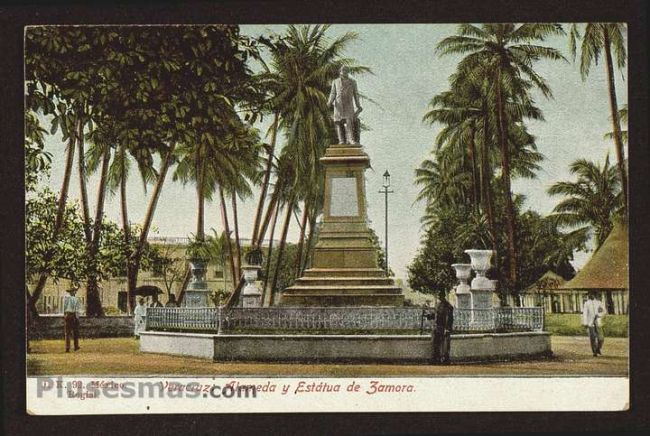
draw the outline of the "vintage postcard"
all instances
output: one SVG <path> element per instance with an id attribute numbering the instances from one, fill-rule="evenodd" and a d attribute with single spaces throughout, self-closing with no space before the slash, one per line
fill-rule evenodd
<path id="1" fill-rule="evenodd" d="M 628 26 L 622 22 L 481 22 L 438 24 L 324 24 L 32 25 L 24 28 L 27 413 L 37 415 L 312 412 L 623 411 L 629 408 L 628 311 L 631 299 L 628 275 Z"/>

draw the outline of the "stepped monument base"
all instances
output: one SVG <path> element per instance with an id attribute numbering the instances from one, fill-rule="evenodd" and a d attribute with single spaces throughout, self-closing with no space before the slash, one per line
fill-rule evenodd
<path id="1" fill-rule="evenodd" d="M 312 265 L 293 285 L 282 292 L 279 304 L 283 306 L 318 306 L 322 307 L 359 306 L 402 306 L 404 298 L 401 291 L 378 265 L 377 249 L 372 242 L 372 235 L 368 226 L 364 174 L 366 169 L 370 167 L 370 160 L 360 145 L 336 144 L 328 147 L 324 156 L 320 159 L 325 171 L 324 216 L 313 256 Z"/>

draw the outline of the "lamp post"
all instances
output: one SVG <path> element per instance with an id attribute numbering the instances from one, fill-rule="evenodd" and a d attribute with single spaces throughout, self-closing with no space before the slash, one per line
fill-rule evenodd
<path id="1" fill-rule="evenodd" d="M 384 182 L 383 182 L 382 189 L 378 193 L 383 193 L 385 197 L 385 268 L 387 275 L 389 271 L 388 258 L 388 194 L 395 192 L 390 189 L 390 175 L 387 169 L 383 175 Z"/>

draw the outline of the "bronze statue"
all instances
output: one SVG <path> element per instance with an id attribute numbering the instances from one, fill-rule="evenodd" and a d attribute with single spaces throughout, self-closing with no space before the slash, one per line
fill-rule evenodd
<path id="1" fill-rule="evenodd" d="M 348 76 L 348 69 L 345 65 L 340 68 L 339 78 L 332 82 L 331 90 L 328 102 L 328 106 L 333 106 L 334 111 L 333 115 L 333 119 L 335 123 L 339 143 L 344 144 L 359 144 L 359 129 L 358 115 L 363 109 L 360 104 L 356 82 Z"/>

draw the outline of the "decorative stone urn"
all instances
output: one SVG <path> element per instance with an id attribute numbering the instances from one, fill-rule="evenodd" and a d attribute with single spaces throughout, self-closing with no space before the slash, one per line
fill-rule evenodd
<path id="1" fill-rule="evenodd" d="M 470 256 L 472 269 L 476 272 L 476 277 L 471 281 L 472 305 L 472 309 L 487 309 L 493 307 L 492 300 L 492 296 L 496 289 L 497 280 L 491 280 L 486 277 L 486 273 L 491 267 L 491 258 L 493 254 L 493 250 L 479 250 L 472 249 L 464 251 Z"/>
<path id="2" fill-rule="evenodd" d="M 262 293 L 258 286 L 255 283 L 258 277 L 258 273 L 261 268 L 259 265 L 243 265 L 242 268 L 246 285 L 242 290 L 242 305 L 244 308 L 251 307 L 262 307 Z"/>
<path id="3" fill-rule="evenodd" d="M 455 286 L 455 291 L 457 303 L 457 307 L 460 309 L 470 309 L 472 305 L 472 294 L 470 290 L 470 287 L 467 282 L 471 276 L 471 264 L 462 264 L 459 263 L 450 265 L 455 269 L 456 276 L 459 280 L 459 284 Z"/>
<path id="4" fill-rule="evenodd" d="M 182 306 L 187 307 L 207 307 L 209 290 L 207 285 L 206 274 L 208 262 L 206 259 L 198 258 L 191 258 L 189 260 L 191 272 L 191 278 L 185 293 Z"/>
<path id="5" fill-rule="evenodd" d="M 476 272 L 476 276 L 471 283 L 471 289 L 490 290 L 494 289 L 492 281 L 485 277 L 486 272 L 491 268 L 491 258 L 493 253 L 492 250 L 482 250 L 470 249 L 464 251 L 470 256 L 472 269 Z"/>

